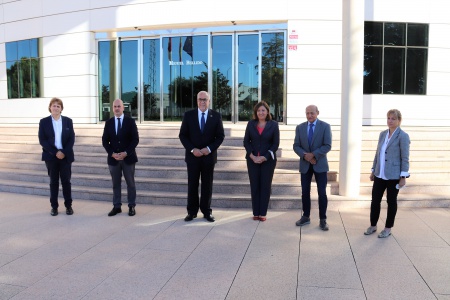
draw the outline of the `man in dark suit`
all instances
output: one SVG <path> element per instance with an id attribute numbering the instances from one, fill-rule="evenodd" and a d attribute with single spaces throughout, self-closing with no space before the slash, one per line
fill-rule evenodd
<path id="1" fill-rule="evenodd" d="M 112 216 L 122 212 L 121 191 L 121 187 L 122 173 L 127 184 L 127 191 L 129 212 L 128 215 L 133 217 L 136 213 L 135 209 L 136 203 L 135 168 L 135 164 L 138 160 L 135 150 L 139 142 L 139 136 L 137 126 L 134 120 L 130 117 L 123 115 L 124 107 L 122 99 L 116 99 L 113 103 L 113 109 L 115 117 L 110 118 L 105 124 L 102 139 L 103 146 L 108 154 L 107 162 L 112 179 L 113 189 L 113 209 L 109 212 L 108 216 Z"/>
<path id="2" fill-rule="evenodd" d="M 300 158 L 300 164 L 302 195 L 302 205 L 303 215 L 300 220 L 296 222 L 296 226 L 302 226 L 310 224 L 310 216 L 311 202 L 310 193 L 312 176 L 314 175 L 317 185 L 319 206 L 320 228 L 325 231 L 329 229 L 326 219 L 327 201 L 326 189 L 327 185 L 327 173 L 329 169 L 327 157 L 327 153 L 331 150 L 332 137 L 331 128 L 329 124 L 318 119 L 319 111 L 316 105 L 308 105 L 305 110 L 307 121 L 297 126 L 293 148 L 295 152 Z"/>
<path id="3" fill-rule="evenodd" d="M 38 135 L 40 144 L 42 147 L 42 160 L 45 162 L 50 180 L 50 191 L 51 215 L 54 216 L 58 215 L 58 208 L 59 178 L 61 178 L 61 182 L 64 199 L 64 204 L 66 208 L 66 215 L 73 215 L 71 188 L 71 166 L 74 159 L 74 155 L 73 148 L 75 140 L 75 135 L 73 127 L 73 123 L 71 119 L 61 115 L 63 108 L 63 104 L 62 99 L 54 98 L 50 101 L 48 109 L 51 115 L 40 120 Z"/>
<path id="4" fill-rule="evenodd" d="M 210 102 L 210 96 L 206 91 L 200 91 L 197 96 L 198 109 L 188 111 L 184 114 L 179 134 L 180 140 L 185 149 L 185 161 L 187 165 L 188 177 L 188 188 L 187 215 L 184 221 L 190 221 L 197 217 L 199 208 L 207 221 L 214 223 L 215 219 L 210 208 L 212 193 L 214 168 L 217 161 L 217 150 L 222 143 L 225 136 L 221 115 L 213 110 L 208 109 Z M 200 204 L 198 191 L 200 177 L 201 179 L 201 191 Z"/>

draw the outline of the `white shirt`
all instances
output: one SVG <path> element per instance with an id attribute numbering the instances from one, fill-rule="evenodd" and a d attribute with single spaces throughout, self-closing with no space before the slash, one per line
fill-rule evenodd
<path id="1" fill-rule="evenodd" d="M 61 137 L 62 133 L 62 117 L 60 116 L 59 120 L 55 120 L 52 115 L 52 122 L 55 135 L 55 147 L 58 149 L 63 149 Z"/>

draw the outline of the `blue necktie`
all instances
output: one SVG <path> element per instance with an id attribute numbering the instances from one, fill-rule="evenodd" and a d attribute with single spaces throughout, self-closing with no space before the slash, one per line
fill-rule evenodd
<path id="1" fill-rule="evenodd" d="M 311 147 L 311 146 L 313 135 L 313 128 L 314 124 L 312 123 L 308 125 L 311 127 L 309 127 L 308 136 L 308 142 L 310 149 Z"/>
<path id="2" fill-rule="evenodd" d="M 117 129 L 117 133 L 116 134 L 118 135 L 121 128 L 121 119 L 119 118 L 117 118 L 118 124 Z"/>
<path id="3" fill-rule="evenodd" d="M 205 114 L 203 111 L 201 119 L 201 126 L 200 128 L 202 133 L 204 132 L 205 122 Z"/>

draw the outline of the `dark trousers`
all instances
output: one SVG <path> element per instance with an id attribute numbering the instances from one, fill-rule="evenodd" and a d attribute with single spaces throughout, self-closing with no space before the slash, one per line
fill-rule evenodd
<path id="1" fill-rule="evenodd" d="M 271 187 L 273 176 L 276 164 L 276 161 L 272 160 L 267 161 L 261 164 L 255 164 L 251 159 L 247 159 L 247 165 L 250 184 L 251 192 L 253 215 L 256 216 L 266 216 L 268 208 L 270 197 L 271 191 Z"/>
<path id="2" fill-rule="evenodd" d="M 71 186 L 71 162 L 69 162 L 65 159 L 54 159 L 56 160 L 46 161 L 45 162 L 50 180 L 50 199 L 51 207 L 57 209 L 59 206 L 58 202 L 59 186 L 59 179 L 61 179 L 62 191 L 63 191 L 64 203 L 65 207 L 71 207 L 72 203 Z"/>
<path id="3" fill-rule="evenodd" d="M 399 191 L 396 187 L 400 180 L 384 180 L 375 176 L 372 191 L 372 196 L 370 218 L 371 226 L 376 226 L 380 215 L 381 205 L 382 198 L 385 190 L 387 190 L 387 216 L 385 226 L 387 228 L 392 228 L 394 225 L 395 218 L 397 210 L 397 196 Z"/>
<path id="4" fill-rule="evenodd" d="M 199 158 L 197 163 L 187 163 L 188 181 L 188 193 L 187 210 L 188 214 L 196 215 L 200 207 L 201 212 L 206 216 L 210 215 L 212 212 L 211 207 L 210 209 L 211 204 L 213 181 L 213 177 L 215 164 L 205 163 L 203 159 Z M 199 181 L 201 178 L 201 195 L 199 200 Z"/>
<path id="5" fill-rule="evenodd" d="M 326 192 L 327 182 L 327 172 L 315 172 L 311 164 L 310 167 L 306 173 L 301 173 L 302 200 L 302 208 L 304 216 L 309 217 L 311 208 L 311 200 L 310 196 L 312 176 L 314 175 L 317 186 L 318 192 L 319 215 L 320 219 L 326 219 L 327 203 L 328 203 L 327 198 Z"/>
<path id="6" fill-rule="evenodd" d="M 135 164 L 128 164 L 123 161 L 118 161 L 118 165 L 109 165 L 109 168 L 112 179 L 113 189 L 113 203 L 114 207 L 118 208 L 122 206 L 121 197 L 121 193 L 122 173 L 124 177 L 127 185 L 127 189 L 128 207 L 136 207 L 136 197 L 135 174 Z"/>

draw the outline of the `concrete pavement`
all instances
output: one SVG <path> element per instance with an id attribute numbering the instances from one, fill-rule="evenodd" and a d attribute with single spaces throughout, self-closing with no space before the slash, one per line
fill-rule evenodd
<path id="1" fill-rule="evenodd" d="M 250 209 L 215 209 L 213 199 L 213 213 L 216 218 L 216 223 L 207 223 L 201 215 L 191 223 L 184 222 L 185 207 L 173 206 L 138 205 L 136 217 L 128 217 L 127 210 L 113 218 L 106 215 L 112 207 L 110 202 L 74 200 L 74 215 L 67 216 L 60 199 L 60 215 L 51 217 L 48 197 L 19 194 L 0 193 L 0 299 L 253 299 L 450 299 L 450 208 L 399 208 L 392 237 L 380 240 L 376 234 L 364 237 L 363 233 L 369 224 L 369 208 L 328 210 L 329 232 L 319 230 L 317 209 L 312 211 L 311 224 L 301 228 L 294 225 L 301 215 L 299 210 L 269 210 L 267 222 L 253 221 Z M 378 233 L 382 228 L 386 212 L 383 207 Z"/>

